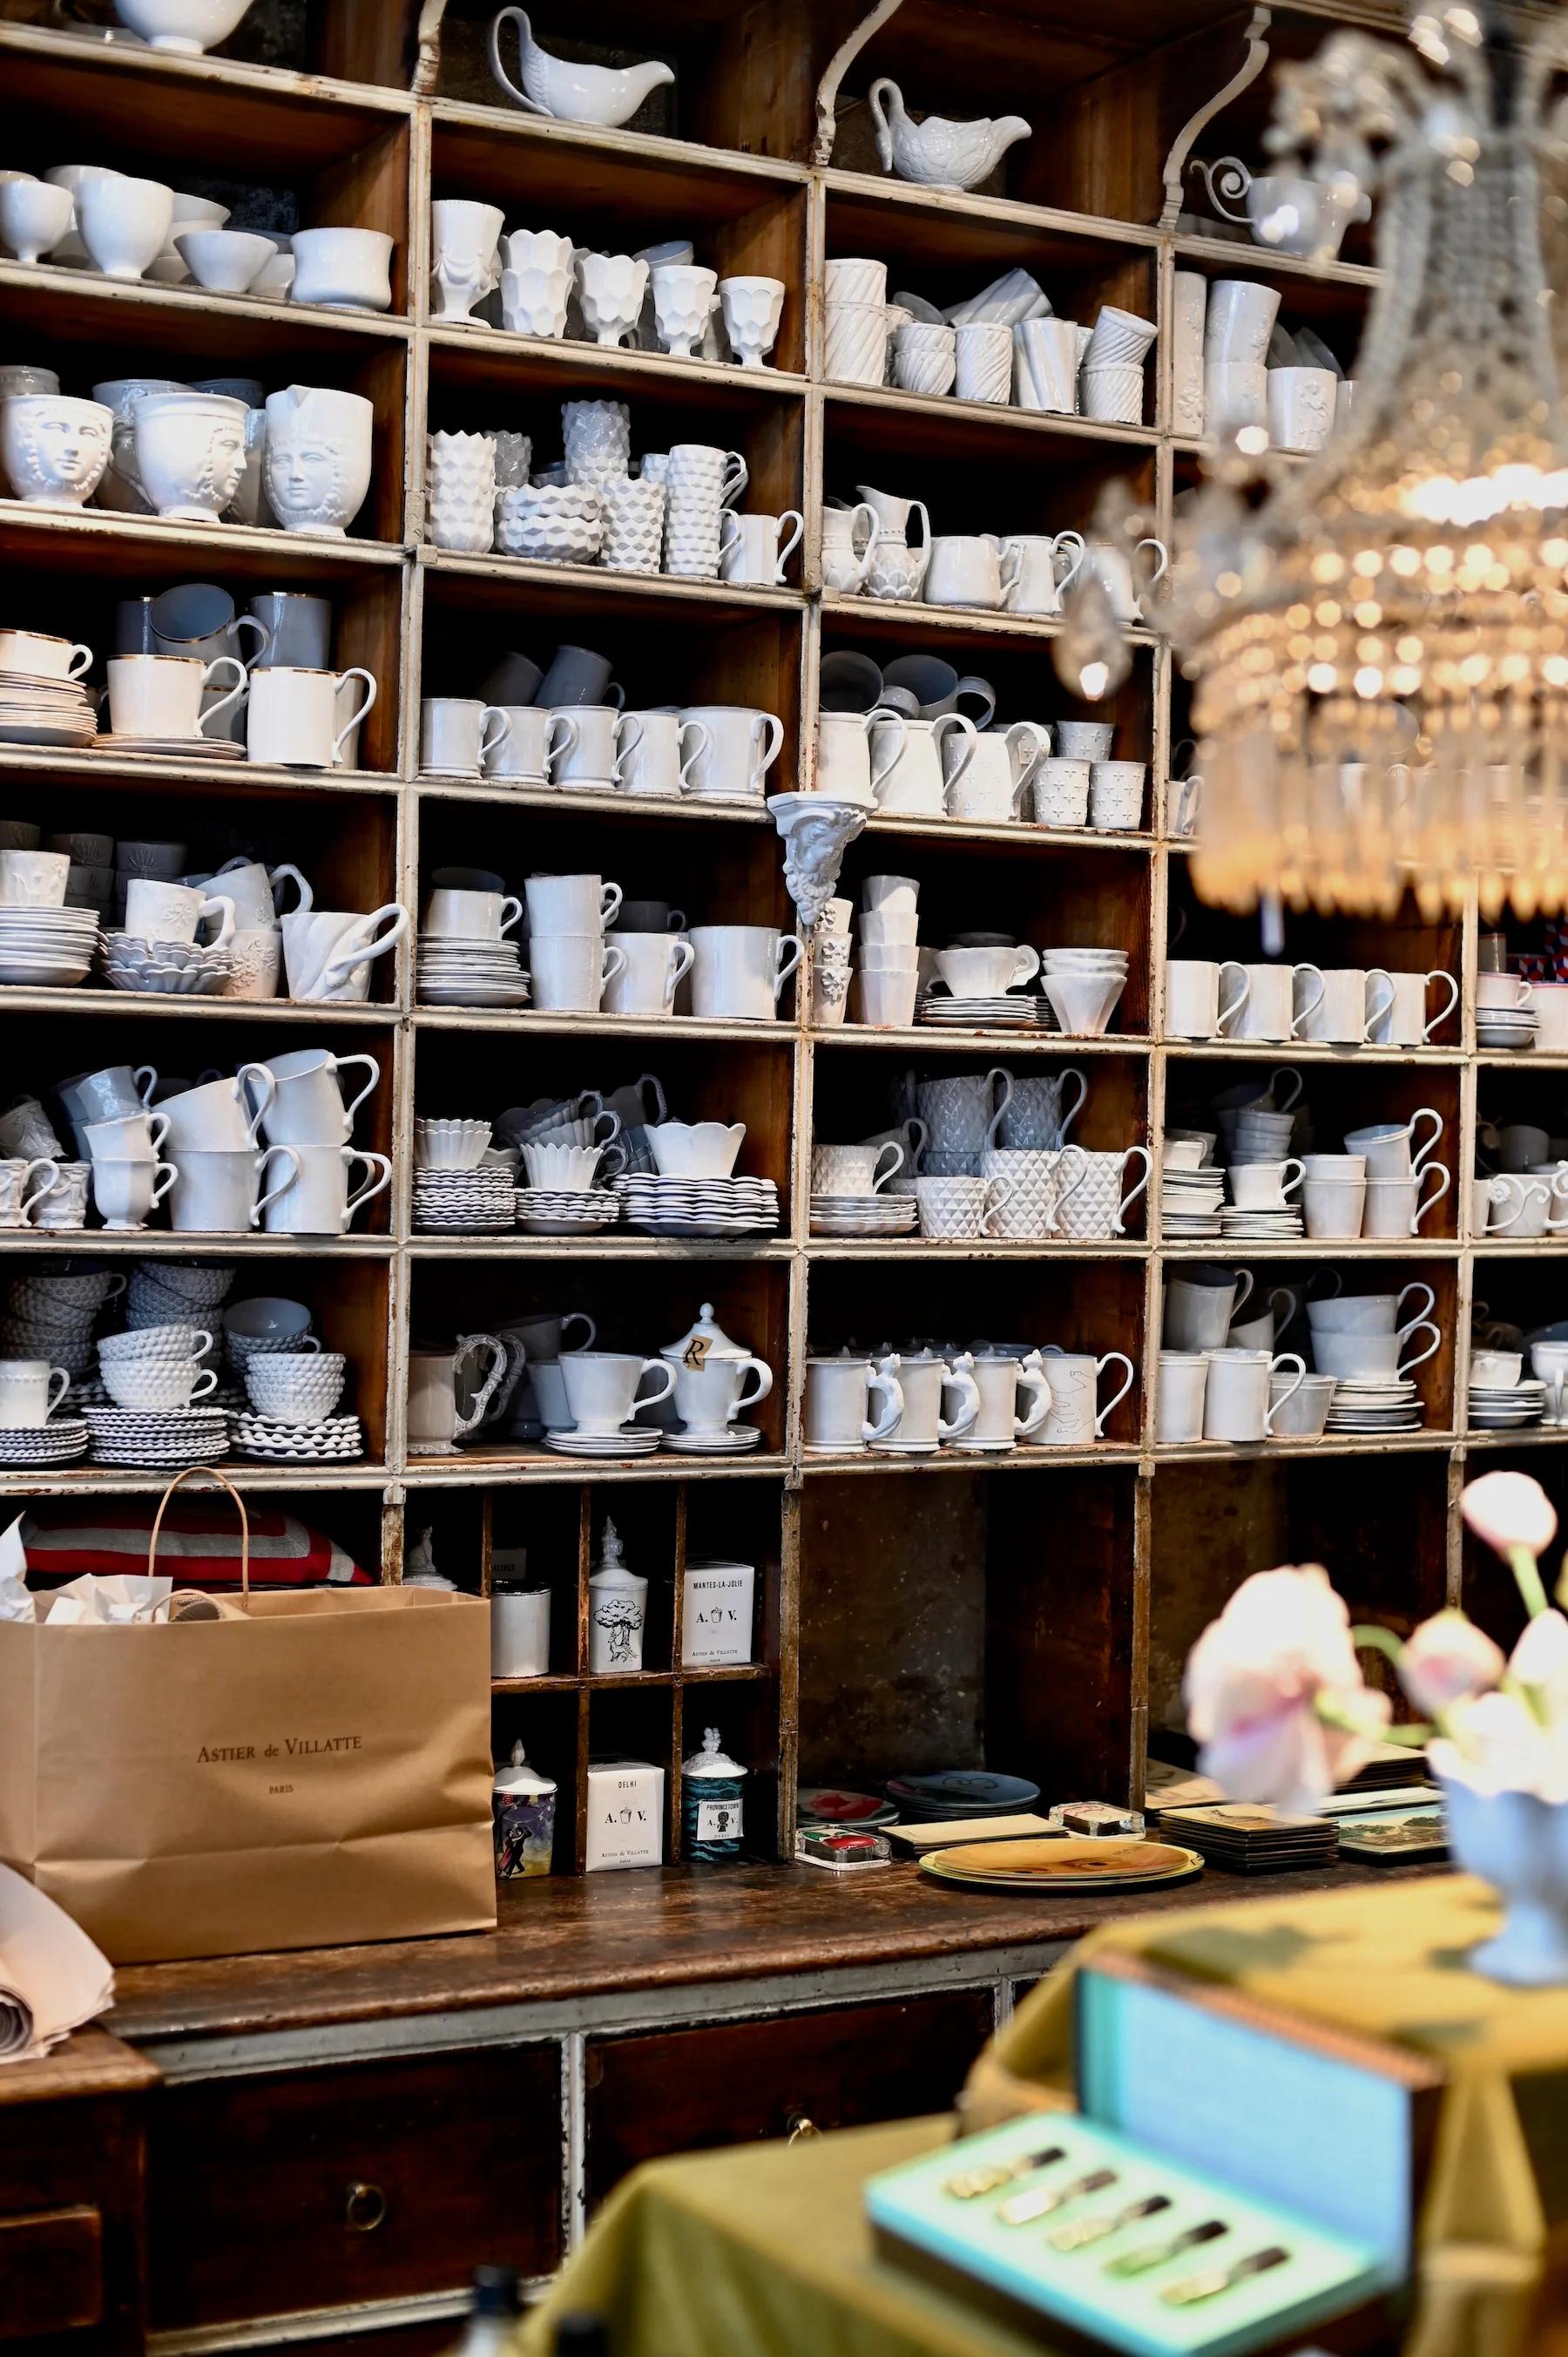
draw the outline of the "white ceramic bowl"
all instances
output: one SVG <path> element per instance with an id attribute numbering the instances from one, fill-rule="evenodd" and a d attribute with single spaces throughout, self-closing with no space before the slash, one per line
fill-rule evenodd
<path id="1" fill-rule="evenodd" d="M 176 232 L 173 244 L 197 283 L 207 291 L 235 294 L 247 292 L 275 253 L 270 240 L 252 233 L 220 228 L 195 228 Z"/>

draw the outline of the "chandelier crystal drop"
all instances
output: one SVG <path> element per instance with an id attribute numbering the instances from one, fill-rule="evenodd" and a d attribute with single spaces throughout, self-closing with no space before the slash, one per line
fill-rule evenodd
<path id="1" fill-rule="evenodd" d="M 1552 23 L 1522 51 L 1459 5 L 1413 16 L 1410 38 L 1422 59 L 1357 32 L 1336 34 L 1311 64 L 1283 67 L 1270 147 L 1316 158 L 1303 167 L 1346 196 L 1378 191 L 1376 285 L 1347 420 L 1305 465 L 1247 456 L 1245 433 L 1218 457 L 1187 520 L 1174 581 L 1172 631 L 1189 678 L 1203 790 L 1193 881 L 1204 898 L 1241 911 L 1273 893 L 1294 907 L 1391 914 L 1408 885 L 1429 917 L 1461 909 L 1473 891 L 1488 919 L 1509 902 L 1521 917 L 1568 904 L 1568 443 L 1553 348 L 1553 306 L 1541 243 L 1561 226 L 1565 113 L 1553 87 L 1568 56 L 1568 27 Z"/>

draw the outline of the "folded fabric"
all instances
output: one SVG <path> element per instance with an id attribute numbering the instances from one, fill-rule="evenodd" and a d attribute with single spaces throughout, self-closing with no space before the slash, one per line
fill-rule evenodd
<path id="1" fill-rule="evenodd" d="M 10 1867 L 0 1866 L 0 2061 L 34 2060 L 45 2054 L 74 2030 L 110 2008 L 113 1993 L 113 1973 L 106 1957 L 64 1910 Z"/>
<path id="2" fill-rule="evenodd" d="M 27 1572 L 36 1578 L 145 1571 L 156 1499 L 112 1501 L 82 1498 L 40 1505 L 25 1515 L 20 1529 Z M 370 1583 L 370 1576 L 325 1533 L 261 1501 L 249 1501 L 252 1585 L 257 1587 Z M 159 1563 L 172 1568 L 178 1586 L 239 1589 L 240 1534 L 232 1511 L 220 1491 L 174 1499 L 168 1505 L 159 1540 Z"/>

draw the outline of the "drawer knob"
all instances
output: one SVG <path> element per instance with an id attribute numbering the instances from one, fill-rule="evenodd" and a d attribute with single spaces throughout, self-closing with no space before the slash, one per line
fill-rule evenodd
<path id="1" fill-rule="evenodd" d="M 363 2233 L 373 2233 L 382 2224 L 387 2215 L 388 2204 L 383 2190 L 372 2183 L 356 2180 L 346 2189 L 345 2219 L 349 2230 Z"/>
<path id="2" fill-rule="evenodd" d="M 788 2129 L 787 2140 L 789 2145 L 818 2137 L 821 2132 L 811 2119 L 804 2115 L 790 2115 L 787 2122 Z"/>

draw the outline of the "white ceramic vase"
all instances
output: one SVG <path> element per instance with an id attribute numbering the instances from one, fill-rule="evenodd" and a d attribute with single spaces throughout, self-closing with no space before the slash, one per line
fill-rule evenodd
<path id="1" fill-rule="evenodd" d="M 248 410 L 242 402 L 224 396 L 181 392 L 144 393 L 135 403 L 132 415 L 135 477 L 156 512 L 166 519 L 215 522 L 234 498 L 245 469 Z"/>
<path id="2" fill-rule="evenodd" d="M 435 432 L 427 436 L 427 535 L 437 548 L 464 553 L 488 553 L 494 544 L 496 447 L 487 435 Z"/>
<path id="3" fill-rule="evenodd" d="M 1434 1762 L 1443 1784 L 1450 1844 L 1458 1864 L 1494 1887 L 1506 1904 L 1506 1918 L 1499 1932 L 1471 1953 L 1472 1968 L 1490 1978 L 1522 1987 L 1568 1984 L 1568 1803 L 1553 1803 L 1525 1792 L 1483 1790 L 1466 1780 L 1463 1764 L 1450 1744 L 1434 1745 Z"/>
<path id="4" fill-rule="evenodd" d="M 263 478 L 265 494 L 278 523 L 286 531 L 341 538 L 363 505 L 371 483 L 374 413 L 370 400 L 347 391 L 295 385 L 267 397 Z"/>
<path id="5" fill-rule="evenodd" d="M 113 413 L 101 403 L 70 396 L 40 393 L 7 397 L 0 403 L 0 462 L 15 497 L 28 503 L 60 510 L 81 509 L 95 490 L 110 461 Z"/>

